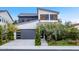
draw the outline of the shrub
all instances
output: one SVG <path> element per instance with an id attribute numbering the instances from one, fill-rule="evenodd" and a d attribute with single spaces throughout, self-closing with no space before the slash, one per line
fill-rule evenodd
<path id="1" fill-rule="evenodd" d="M 5 33 L 3 38 L 2 39 L 4 42 L 5 43 L 9 41 L 7 35 L 7 33 Z"/>
<path id="2" fill-rule="evenodd" d="M 14 32 L 10 31 L 7 33 L 7 35 L 9 40 L 14 40 Z"/>
<path id="3" fill-rule="evenodd" d="M 68 40 L 68 44 L 73 45 L 77 45 L 77 42 L 72 40 Z"/>
<path id="4" fill-rule="evenodd" d="M 17 31 L 16 25 L 14 24 L 7 24 L 7 31 L 8 31 L 7 35 L 9 40 L 14 40 L 14 32 Z"/>
<path id="5" fill-rule="evenodd" d="M 0 26 L 0 45 L 4 44 L 3 43 L 2 38 L 2 26 Z"/>
<path id="6" fill-rule="evenodd" d="M 49 47 L 50 46 L 56 45 L 56 42 L 52 40 L 48 41 L 50 40 L 47 41 Z"/>
<path id="7" fill-rule="evenodd" d="M 37 33 L 39 33 L 39 30 L 41 30 L 41 33 L 44 32 L 44 36 L 45 36 L 45 38 L 47 41 L 51 41 L 51 40 L 59 41 L 57 42 L 59 44 L 62 45 L 62 44 L 67 44 L 67 42 L 65 42 L 66 40 L 74 40 L 75 41 L 79 39 L 79 29 L 75 28 L 70 22 L 66 22 L 65 24 L 62 24 L 62 23 L 44 23 L 44 24 L 42 24 L 39 26 L 40 27 L 36 34 L 37 34 L 37 37 L 36 38 L 38 37 L 38 40 L 40 38 L 41 35 Z M 49 45 L 52 45 L 53 44 L 52 42 L 48 42 L 49 43 Z M 76 42 L 74 43 L 74 42 L 69 42 L 70 43 L 76 44 Z M 63 40 L 62 42 L 60 42 L 60 40 Z M 38 41 L 37 42 L 38 42 Z M 65 42 L 65 43 L 64 42 Z M 60 43 L 61 43 L 61 44 Z"/>
<path id="8" fill-rule="evenodd" d="M 41 44 L 40 32 L 39 28 L 37 28 L 36 31 L 35 43 L 35 46 L 40 46 Z"/>

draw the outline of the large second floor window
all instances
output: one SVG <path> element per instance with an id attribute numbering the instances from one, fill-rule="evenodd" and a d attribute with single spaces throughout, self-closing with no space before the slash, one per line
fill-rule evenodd
<path id="1" fill-rule="evenodd" d="M 40 20 L 49 20 L 49 15 L 47 14 L 40 14 Z"/>
<path id="2" fill-rule="evenodd" d="M 57 20 L 57 15 L 51 14 L 50 15 L 50 20 Z"/>

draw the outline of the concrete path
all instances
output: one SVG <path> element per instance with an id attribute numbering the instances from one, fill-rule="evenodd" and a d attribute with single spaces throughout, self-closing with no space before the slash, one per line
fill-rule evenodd
<path id="1" fill-rule="evenodd" d="M 45 39 L 41 39 L 41 45 L 44 46 L 48 46 L 48 45 Z"/>

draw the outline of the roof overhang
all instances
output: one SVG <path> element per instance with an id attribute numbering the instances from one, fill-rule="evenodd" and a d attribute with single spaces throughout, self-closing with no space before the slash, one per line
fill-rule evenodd
<path id="1" fill-rule="evenodd" d="M 59 12 L 57 11 L 50 10 L 41 8 L 37 8 L 37 13 L 39 9 L 40 10 L 47 11 L 49 12 L 53 12 L 59 14 Z"/>

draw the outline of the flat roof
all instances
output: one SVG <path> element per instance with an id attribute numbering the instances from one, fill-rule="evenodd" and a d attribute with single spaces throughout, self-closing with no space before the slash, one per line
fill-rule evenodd
<path id="1" fill-rule="evenodd" d="M 37 13 L 21 13 L 17 16 L 37 16 Z"/>

